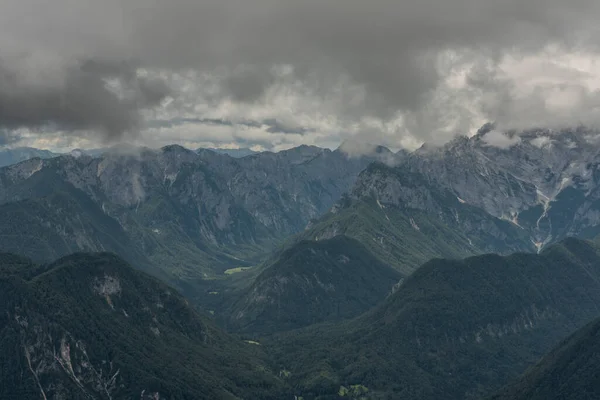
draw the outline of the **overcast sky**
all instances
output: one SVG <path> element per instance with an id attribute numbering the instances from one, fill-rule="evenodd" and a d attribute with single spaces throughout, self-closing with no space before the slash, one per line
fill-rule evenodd
<path id="1" fill-rule="evenodd" d="M 580 125 L 600 126 L 600 72 L 598 68 L 600 3 L 595 0 L 231 0 L 2 0 L 0 7 L 0 144 L 35 146 L 56 149 L 88 147 L 125 142 L 155 146 L 176 143 L 193 146 L 285 148 L 305 143 L 335 148 L 345 138 L 397 147 L 413 148 L 424 142 L 444 143 L 457 134 L 470 134 L 487 121 L 496 121 L 499 129 Z"/>

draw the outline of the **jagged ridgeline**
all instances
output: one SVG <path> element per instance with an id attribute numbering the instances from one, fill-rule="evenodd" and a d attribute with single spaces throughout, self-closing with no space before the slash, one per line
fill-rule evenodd
<path id="1" fill-rule="evenodd" d="M 277 153 L 250 154 L 237 158 L 203 149 L 194 152 L 175 145 L 156 150 L 140 149 L 124 152 L 110 152 L 94 157 L 80 152 L 44 160 L 35 158 L 0 170 L 0 249 L 29 256 L 37 261 L 48 261 L 75 251 L 113 251 L 138 266 L 192 293 L 197 282 L 222 277 L 227 270 L 258 265 L 272 250 L 297 233 L 301 240 L 320 240 L 342 234 L 360 241 L 373 255 L 405 275 L 433 257 L 457 258 L 489 252 L 508 254 L 515 251 L 538 251 L 568 236 L 590 238 L 600 233 L 598 215 L 600 208 L 599 142 L 587 141 L 588 131 L 574 130 L 561 132 L 535 131 L 521 133 L 514 146 L 503 148 L 491 145 L 490 130 L 483 130 L 472 138 L 459 138 L 439 148 L 424 147 L 410 154 L 379 148 L 366 156 L 354 157 L 341 150 L 332 151 L 306 145 Z M 386 160 L 388 165 L 371 163 Z"/>
<path id="2" fill-rule="evenodd" d="M 139 149 L 122 152 L 109 152 L 96 157 L 80 152 L 45 160 L 34 158 L 0 170 L 0 250 L 26 255 L 36 261 L 46 262 L 76 251 L 111 251 L 120 255 L 141 269 L 148 270 L 177 284 L 222 276 L 225 270 L 236 267 L 253 265 L 289 236 L 303 230 L 310 220 L 326 212 L 354 182 L 357 175 L 372 161 L 385 155 L 351 157 L 343 152 L 304 146 L 277 153 L 268 152 L 237 158 L 207 150 L 191 151 L 178 146 L 168 146 L 159 150 Z"/>
<path id="3" fill-rule="evenodd" d="M 177 292 L 153 278 L 135 270 L 113 254 L 77 254 L 63 258 L 49 265 L 40 266 L 22 258 L 8 254 L 0 254 L 0 398 L 4 400 L 43 399 L 207 399 L 279 398 L 280 380 L 268 368 L 260 347 L 225 334 L 206 319 L 197 314 Z"/>
<path id="4" fill-rule="evenodd" d="M 478 399 L 489 395 L 521 374 L 561 340 L 600 314 L 600 260 L 596 244 L 566 237 L 594 238 L 600 231 L 600 142 L 588 141 L 589 131 L 532 131 L 510 136 L 510 147 L 495 146 L 490 135 L 505 135 L 485 128 L 472 138 L 459 138 L 441 147 L 426 146 L 410 154 L 379 148 L 365 157 L 307 146 L 276 153 L 239 152 L 231 156 L 204 149 L 190 151 L 178 146 L 94 154 L 79 151 L 57 157 L 49 153 L 0 169 L 0 249 L 32 258 L 34 262 L 8 255 L 2 256 L 0 303 L 3 384 L 0 398 L 142 398 L 160 393 L 161 398 L 281 398 L 301 396 L 305 399 Z M 132 269 L 115 256 L 76 254 L 47 265 L 53 260 L 77 252 L 111 251 L 132 265 L 182 289 L 195 306 L 214 313 L 214 319 L 249 342 L 222 332 L 210 321 L 194 312 L 174 290 Z M 547 382 L 560 367 L 545 367 L 523 378 L 527 381 Z M 533 395 L 548 392 L 526 389 Z"/>
<path id="5" fill-rule="evenodd" d="M 522 132 L 498 132 L 488 125 L 471 138 L 458 138 L 440 148 L 425 147 L 411 154 L 404 164 L 405 169 L 423 174 L 431 184 L 451 190 L 464 203 L 481 209 L 492 216 L 508 221 L 528 234 L 532 242 L 539 250 L 570 235 L 591 238 L 599 234 L 598 210 L 600 206 L 600 144 L 597 140 L 598 132 L 581 127 L 574 129 L 550 130 L 539 129 Z M 493 145 L 498 136 L 508 139 L 513 144 L 505 146 Z"/>
<path id="6" fill-rule="evenodd" d="M 341 234 L 357 239 L 379 258 L 404 274 L 408 274 L 433 257 L 457 258 L 484 253 L 509 254 L 516 251 L 536 252 L 567 237 L 593 238 L 600 233 L 598 214 L 600 207 L 600 142 L 590 140 L 596 133 L 582 129 L 559 131 L 536 130 L 515 134 L 512 147 L 494 146 L 488 135 L 505 135 L 487 128 L 470 138 L 460 137 L 441 147 L 425 146 L 390 165 L 375 162 L 361 172 L 351 190 L 327 214 L 313 222 L 300 239 L 319 240 Z"/>

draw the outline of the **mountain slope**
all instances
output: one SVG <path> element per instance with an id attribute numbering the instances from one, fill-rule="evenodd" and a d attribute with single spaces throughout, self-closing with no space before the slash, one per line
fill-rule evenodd
<path id="1" fill-rule="evenodd" d="M 4 254 L 0 255 L 0 346 L 2 350 L 0 396 L 4 399 L 40 398 L 99 399 L 214 399 L 267 398 L 269 392 L 278 390 L 278 384 L 259 359 L 259 348 L 228 336 L 192 310 L 184 299 L 171 289 L 152 278 L 134 270 L 116 256 L 103 254 L 74 254 L 47 266 L 38 266 L 17 257 Z"/>
<path id="2" fill-rule="evenodd" d="M 402 165 L 402 170 L 421 173 L 434 185 L 449 190 L 466 203 L 478 208 L 495 217 L 506 220 L 523 229 L 539 249 L 570 236 L 593 238 L 599 233 L 600 192 L 598 188 L 600 181 L 600 148 L 599 133 L 585 128 L 567 129 L 559 131 L 543 130 L 533 130 L 522 132 L 500 132 L 487 125 L 471 138 L 461 137 L 439 148 L 425 147 L 410 155 Z M 496 145 L 499 138 L 511 145 Z"/>
<path id="3" fill-rule="evenodd" d="M 337 236 L 332 239 L 316 242 L 304 241 L 283 252 L 279 258 L 265 269 L 228 311 L 231 316 L 228 321 L 228 328 L 237 331 L 260 333 L 268 333 L 301 327 L 327 320 L 335 320 L 357 316 L 383 300 L 391 291 L 401 278 L 400 274 L 377 259 L 363 246 L 355 240 L 342 236 Z"/>
<path id="4" fill-rule="evenodd" d="M 300 237 L 308 239 L 318 240 L 344 234 L 360 241 L 375 255 L 404 274 L 408 274 L 423 263 L 434 257 L 458 258 L 488 252 L 509 253 L 515 251 L 534 251 L 535 248 L 524 231 L 510 223 L 494 217 L 480 209 L 464 203 L 451 192 L 430 184 L 427 177 L 415 172 L 406 172 L 400 167 L 391 167 L 378 163 L 372 163 L 360 174 L 350 194 L 337 204 L 330 213 L 312 224 Z"/>
<path id="5" fill-rule="evenodd" d="M 338 324 L 316 325 L 305 330 L 281 335 L 273 340 L 279 362 L 290 372 L 305 398 L 313 398 L 319 395 L 334 399 L 341 386 L 362 385 L 368 388 L 370 398 L 473 399 L 494 390 L 517 376 L 563 338 L 600 314 L 600 250 L 591 243 L 570 239 L 547 249 L 541 254 L 517 254 L 506 257 L 491 255 L 476 256 L 460 261 L 435 259 L 425 264 L 405 280 L 395 293 L 379 306 L 354 320 Z"/>
<path id="6" fill-rule="evenodd" d="M 49 169 L 37 173 L 27 180 L 27 185 L 21 185 L 18 190 L 12 191 L 13 200 L 0 205 L 0 235 L 3 249 L 19 254 L 24 254 L 39 262 L 57 258 L 78 251 L 111 251 L 122 254 L 129 260 L 143 266 L 149 263 L 141 254 L 134 249 L 131 242 L 119 223 L 105 214 L 103 210 L 82 191 L 62 179 Z"/>
<path id="7" fill-rule="evenodd" d="M 501 391 L 498 395 L 490 398 L 494 400 L 592 400 L 600 398 L 600 320 L 596 320 L 564 341 L 540 362 L 523 376 L 520 381 Z"/>
<path id="8" fill-rule="evenodd" d="M 299 239 L 306 240 L 326 240 L 341 235 L 345 235 L 358 241 L 381 260 L 406 275 L 414 271 L 419 265 L 436 256 L 444 256 L 452 258 L 458 258 L 473 254 L 474 250 L 466 237 L 457 232 L 450 230 L 447 226 L 426 214 L 421 212 L 407 212 L 403 210 L 391 208 L 387 209 L 380 205 L 373 199 L 353 202 L 342 208 L 338 208 L 312 224 L 307 230 L 299 235 Z"/>

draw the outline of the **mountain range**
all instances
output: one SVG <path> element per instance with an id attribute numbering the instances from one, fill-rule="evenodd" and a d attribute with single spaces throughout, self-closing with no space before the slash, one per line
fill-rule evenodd
<path id="1" fill-rule="evenodd" d="M 278 365 L 290 371 L 292 383 L 308 399 L 335 399 L 342 388 L 360 387 L 368 389 L 369 399 L 407 398 L 414 399 L 479 399 L 515 378 L 565 337 L 600 315 L 600 249 L 596 243 L 568 239 L 548 248 L 539 254 L 519 253 L 504 257 L 490 254 L 458 260 L 435 259 L 425 264 L 404 280 L 392 295 L 371 310 L 354 319 L 343 322 L 313 325 L 303 330 L 276 335 L 264 343 L 273 348 Z"/>
<path id="2" fill-rule="evenodd" d="M 377 251 L 369 241 L 378 240 L 378 232 L 369 232 L 371 239 L 361 242 L 405 274 L 433 256 L 461 256 L 486 252 L 534 251 L 569 236 L 592 238 L 598 233 L 598 169 L 600 143 L 593 132 L 580 129 L 557 132 L 539 130 L 520 133 L 508 148 L 495 146 L 489 136 L 506 135 L 486 126 L 471 138 L 460 137 L 442 147 L 424 147 L 412 153 L 394 153 L 382 147 L 363 152 L 368 156 L 356 156 L 356 146 L 346 143 L 335 151 L 306 146 L 276 153 L 266 152 L 235 158 L 205 148 L 193 152 L 177 146 L 168 146 L 160 150 L 133 149 L 90 155 L 82 152 L 42 161 L 34 159 L 0 172 L 2 204 L 31 198 L 30 193 L 13 194 L 37 171 L 53 170 L 64 181 L 81 190 L 107 214 L 134 236 L 149 258 L 156 262 L 173 264 L 179 275 L 196 276 L 218 274 L 239 260 L 241 264 L 253 264 L 284 238 L 303 232 L 302 239 L 329 237 L 347 229 L 342 220 L 350 208 L 373 208 L 373 199 L 381 211 L 387 208 L 401 209 L 406 221 L 393 221 L 391 225 L 409 225 L 415 230 L 428 223 L 419 224 L 420 214 L 460 235 L 451 251 L 436 249 L 441 243 L 435 243 L 414 255 L 381 243 Z M 186 223 L 171 227 L 153 213 L 159 207 L 170 218 L 184 218 Z M 172 242 L 183 243 L 182 260 L 165 250 Z M 190 271 L 190 262 L 203 265 L 201 274 Z M 369 213 L 388 219 L 390 214 L 373 209 Z"/>
<path id="3" fill-rule="evenodd" d="M 560 131 L 499 132 L 487 124 L 473 138 L 460 137 L 441 147 L 424 146 L 411 153 L 346 143 L 334 151 L 306 145 L 280 152 L 232 153 L 207 149 L 189 150 L 175 144 L 156 150 L 129 147 L 91 151 L 76 150 L 64 155 L 24 153 L 25 160 L 0 168 L 0 251 L 1 333 L 0 346 L 9 356 L 2 364 L 2 398 L 154 398 L 449 399 L 480 399 L 497 392 L 498 399 L 559 395 L 595 393 L 593 384 L 576 389 L 577 373 L 593 379 L 594 327 L 581 328 L 600 315 L 600 249 L 596 237 L 600 232 L 600 142 L 596 133 L 582 128 Z M 559 344 L 579 328 L 584 330 Z M 536 367 L 531 367 L 557 345 Z"/>
<path id="4" fill-rule="evenodd" d="M 353 183 L 357 175 L 373 159 L 366 157 L 352 158 L 339 151 L 332 151 L 306 146 L 278 153 L 262 153 L 238 159 L 206 150 L 196 153 L 177 146 L 169 146 L 157 151 L 143 150 L 139 153 L 106 153 L 102 156 L 92 157 L 85 154 L 66 155 L 46 160 L 35 158 L 0 170 L 0 205 L 6 212 L 0 212 L 3 228 L 0 234 L 11 239 L 3 243 L 2 250 L 22 253 L 39 261 L 46 261 L 76 251 L 113 251 L 137 265 L 138 254 L 155 266 L 164 270 L 176 280 L 189 281 L 219 275 L 232 266 L 250 265 L 290 235 L 302 231 L 311 219 L 326 211 Z M 15 232 L 11 223 L 15 209 L 25 210 L 27 222 Z M 50 237 L 62 245 L 36 243 L 34 252 L 27 249 L 28 238 L 33 236 L 43 241 Z"/>
<path id="5" fill-rule="evenodd" d="M 538 130 L 517 133 L 502 133 L 494 131 L 492 126 L 485 126 L 472 138 L 459 138 L 440 148 L 423 148 L 410 155 L 403 166 L 405 170 L 416 171 L 426 176 L 429 181 L 438 187 L 450 189 L 460 201 L 484 210 L 492 216 L 506 220 L 526 232 L 538 249 L 569 236 L 595 237 L 598 233 L 598 192 L 600 153 L 600 143 L 596 132 L 580 128 L 560 131 Z M 491 144 L 499 134 L 514 143 L 509 146 L 499 147 Z"/>
<path id="6" fill-rule="evenodd" d="M 412 153 L 398 152 L 375 146 L 359 146 L 347 141 L 336 151 L 304 146 L 277 153 L 265 152 L 236 158 L 207 149 L 191 151 L 176 145 L 156 150 L 129 147 L 98 152 L 77 151 L 49 159 L 33 158 L 0 170 L 0 234 L 4 239 L 0 250 L 20 253 L 40 262 L 52 260 L 75 251 L 111 251 L 185 290 L 191 286 L 211 286 L 207 279 L 223 279 L 225 271 L 259 265 L 278 246 L 291 246 L 299 241 L 328 239 L 342 234 L 358 241 L 383 262 L 406 276 L 432 257 L 458 258 L 490 252 L 506 254 L 517 251 L 537 251 L 567 236 L 592 238 L 599 232 L 596 217 L 598 175 L 596 171 L 600 143 L 591 132 L 579 130 L 556 132 L 538 130 L 519 134 L 508 148 L 496 147 L 490 137 L 509 134 L 496 132 L 488 125 L 472 138 L 460 137 L 442 147 L 424 147 Z"/>

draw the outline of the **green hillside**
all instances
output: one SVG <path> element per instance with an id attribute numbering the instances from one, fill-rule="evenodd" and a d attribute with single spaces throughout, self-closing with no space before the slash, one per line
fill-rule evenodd
<path id="1" fill-rule="evenodd" d="M 390 207 L 385 209 L 377 204 L 375 200 L 353 202 L 325 216 L 304 232 L 298 237 L 308 240 L 324 240 L 341 234 L 355 239 L 361 243 L 373 254 L 381 260 L 406 275 L 411 273 L 420 265 L 434 257 L 460 258 L 475 254 L 477 249 L 470 245 L 467 237 L 451 229 L 441 221 L 437 220 L 426 213 L 417 210 L 407 211 L 402 209 Z"/>
<path id="2" fill-rule="evenodd" d="M 538 364 L 532 368 L 516 383 L 504 389 L 497 395 L 493 396 L 489 400 L 594 400 L 600 398 L 600 319 L 583 328 L 564 341 Z"/>
<path id="3" fill-rule="evenodd" d="M 277 336 L 272 342 L 280 367 L 290 371 L 295 384 L 306 398 L 335 399 L 341 386 L 362 385 L 369 389 L 368 399 L 477 399 L 513 379 L 534 363 L 562 339 L 600 314 L 600 251 L 592 243 L 569 239 L 540 254 L 517 254 L 506 257 L 491 255 L 476 256 L 460 261 L 436 259 L 427 263 L 406 279 L 394 295 L 373 310 L 349 322 L 319 325 Z"/>
<path id="4" fill-rule="evenodd" d="M 303 241 L 283 252 L 277 260 L 265 268 L 252 284 L 233 305 L 229 310 L 228 328 L 237 331 L 257 333 L 267 333 L 296 328 L 324 321 L 354 317 L 366 311 L 383 300 L 402 277 L 398 272 L 384 264 L 376 258 L 359 242 L 344 236 L 338 236 L 334 238 L 317 242 Z"/>
<path id="5" fill-rule="evenodd" d="M 535 251 L 529 236 L 523 229 L 508 221 L 496 218 L 479 208 L 465 203 L 451 191 L 436 186 L 423 174 L 407 171 L 399 167 L 394 168 L 380 163 L 371 163 L 359 176 L 350 194 L 343 197 L 330 212 L 312 223 L 308 229 L 299 235 L 300 239 L 317 240 L 343 234 L 362 242 L 374 255 L 404 274 L 410 274 L 419 266 L 435 257 L 452 258 L 461 258 L 471 255 L 489 253 L 509 254 L 516 251 Z"/>
<path id="6" fill-rule="evenodd" d="M 0 348 L 3 356 L 0 360 L 0 398 L 9 400 L 42 398 L 53 399 L 205 399 L 278 398 L 280 383 L 270 371 L 259 348 L 227 335 L 189 307 L 187 301 L 169 287 L 142 273 L 134 270 L 116 256 L 103 254 L 74 254 L 47 266 L 39 266 L 18 257 L 4 254 L 0 255 Z"/>

